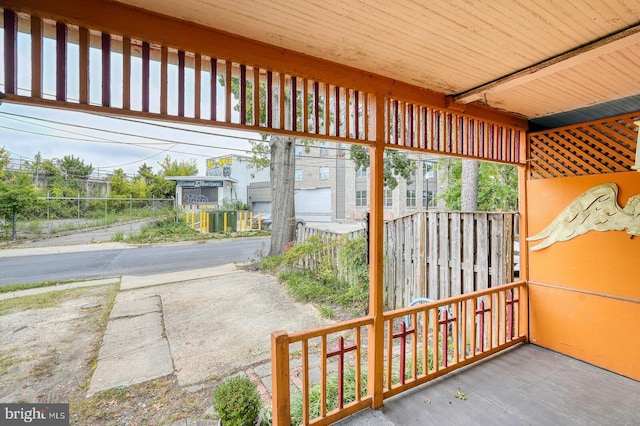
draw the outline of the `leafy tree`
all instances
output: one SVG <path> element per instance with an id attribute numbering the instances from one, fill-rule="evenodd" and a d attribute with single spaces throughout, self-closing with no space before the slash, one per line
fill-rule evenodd
<path id="1" fill-rule="evenodd" d="M 485 162 L 478 162 L 478 202 L 477 211 L 513 211 L 517 209 L 518 191 L 518 175 L 516 166 Z M 448 159 L 440 162 L 438 167 L 446 167 L 449 182 L 449 186 L 441 195 L 448 210 L 461 211 L 462 177 L 462 161 L 458 159 Z"/>
<path id="2" fill-rule="evenodd" d="M 295 151 L 296 139 L 288 136 L 270 136 L 268 143 L 252 143 L 252 150 L 253 156 L 250 162 L 257 170 L 263 169 L 268 165 L 270 169 L 272 209 L 272 230 L 269 256 L 275 256 L 281 254 L 288 243 L 294 240 L 295 234 Z M 247 122 L 253 122 L 253 97 L 247 96 L 246 118 Z M 240 80 L 232 77 L 231 84 L 231 90 L 237 100 L 240 96 Z M 261 104 L 266 102 L 266 86 L 262 83 L 259 88 L 259 97 Z M 298 110 L 298 128 L 302 127 L 302 121 L 305 114 L 301 113 L 301 102 L 296 102 Z M 266 122 L 265 110 L 261 108 L 260 122 Z M 290 88 L 286 88 L 283 95 L 289 98 L 291 97 Z M 247 90 L 252 92 L 253 82 L 247 81 Z M 225 80 L 222 76 L 219 81 L 222 86 L 226 85 Z M 313 102 L 307 102 L 310 112 L 313 107 Z M 278 117 L 280 113 L 276 108 L 273 115 Z M 275 106 L 279 105 L 279 101 L 274 101 Z M 263 139 L 267 140 L 267 135 L 263 135 Z M 309 98 L 311 101 L 313 95 L 309 94 Z M 319 116 L 325 115 L 320 111 Z M 236 111 L 240 110 L 236 105 Z M 303 142 L 307 145 L 311 142 Z M 321 107 L 324 102 L 320 102 Z"/>
<path id="3" fill-rule="evenodd" d="M 42 164 L 42 170 L 44 175 L 47 176 L 57 176 L 61 175 L 61 172 L 55 161 L 50 159 L 44 159 L 41 164 Z"/>
<path id="4" fill-rule="evenodd" d="M 196 175 L 198 171 L 196 161 L 193 159 L 189 161 L 183 160 L 179 161 L 170 159 L 170 156 L 166 156 L 162 161 L 158 163 L 161 169 L 154 178 L 154 181 L 151 186 L 152 195 L 163 198 L 175 197 L 176 189 L 176 182 L 166 180 L 165 177 L 172 176 L 187 176 Z"/>
<path id="5" fill-rule="evenodd" d="M 0 180 L 4 178 L 5 174 L 5 170 L 6 170 L 10 162 L 10 158 L 8 153 L 3 146 L 1 149 L 0 147 Z"/>
<path id="6" fill-rule="evenodd" d="M 21 172 L 15 173 L 10 175 L 2 172 L 0 183 L 0 217 L 11 221 L 12 225 L 12 236 L 14 241 L 17 235 L 16 228 L 18 214 L 31 209 L 37 201 L 38 189 L 33 185 L 31 176 L 27 173 Z M 2 156 L 0 152 L 0 162 Z"/>
<path id="7" fill-rule="evenodd" d="M 85 164 L 83 160 L 72 155 L 66 155 L 61 159 L 57 160 L 58 167 L 63 176 L 67 179 L 87 180 L 93 171 L 93 166 L 90 164 Z"/>
<path id="8" fill-rule="evenodd" d="M 390 189 L 395 189 L 398 185 L 398 178 L 401 177 L 406 180 L 409 185 L 412 181 L 412 177 L 415 173 L 417 169 L 417 163 L 408 158 L 407 153 L 399 150 L 386 149 L 384 156 L 384 186 Z M 356 169 L 364 168 L 368 168 L 370 164 L 370 160 L 367 147 L 359 145 L 352 145 L 350 149 L 351 158 L 354 160 Z"/>
<path id="9" fill-rule="evenodd" d="M 154 181 L 156 176 L 154 175 L 152 167 L 148 165 L 144 162 L 139 168 L 137 174 L 138 177 L 145 179 L 145 182 L 149 185 Z"/>
<path id="10" fill-rule="evenodd" d="M 111 195 L 114 197 L 122 197 L 131 195 L 130 185 L 124 170 L 120 168 L 116 170 L 110 175 L 109 180 L 111 184 Z"/>

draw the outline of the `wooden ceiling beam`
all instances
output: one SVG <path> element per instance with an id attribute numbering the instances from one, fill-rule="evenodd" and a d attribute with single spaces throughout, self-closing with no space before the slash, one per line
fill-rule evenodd
<path id="1" fill-rule="evenodd" d="M 492 92 L 497 92 L 519 86 L 544 77 L 565 69 L 576 66 L 610 53 L 640 43 L 640 23 L 623 30 L 536 64 L 459 94 L 452 96 L 456 102 L 464 104 L 483 100 L 486 95 Z"/>

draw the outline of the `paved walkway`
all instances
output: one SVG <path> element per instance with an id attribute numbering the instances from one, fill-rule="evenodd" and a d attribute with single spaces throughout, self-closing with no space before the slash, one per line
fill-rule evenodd
<path id="1" fill-rule="evenodd" d="M 327 324 L 314 307 L 293 302 L 274 276 L 240 269 L 234 263 L 218 267 L 148 276 L 124 276 L 45 287 L 0 294 L 0 300 L 10 298 L 81 287 L 106 285 L 120 282 L 120 289 L 109 318 L 98 360 L 87 394 L 91 395 L 110 388 L 129 385 L 176 373 L 179 385 L 197 391 L 204 381 L 221 380 L 234 374 L 244 374 L 256 381 L 265 405 L 271 406 L 271 382 L 270 337 L 272 332 L 281 329 L 292 332 L 323 326 Z M 105 249 L 117 243 L 77 246 L 27 248 L 0 250 L 0 255 L 11 256 L 84 251 Z M 176 422 L 172 426 L 215 424 L 210 420 L 204 419 L 206 412 L 201 419 L 187 419 Z"/>

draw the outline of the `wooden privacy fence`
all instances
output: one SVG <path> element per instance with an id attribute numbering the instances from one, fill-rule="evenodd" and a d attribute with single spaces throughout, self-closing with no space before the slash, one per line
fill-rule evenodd
<path id="1" fill-rule="evenodd" d="M 385 263 L 384 270 L 385 304 L 390 308 L 395 309 L 407 306 L 417 298 L 442 299 L 485 289 L 513 281 L 514 275 L 514 224 L 517 218 L 516 213 L 467 213 L 421 212 L 385 223 Z"/>
<path id="2" fill-rule="evenodd" d="M 364 229 L 345 233 L 339 233 L 331 231 L 316 229 L 305 226 L 297 227 L 296 245 L 314 237 L 318 237 L 321 248 L 320 251 L 301 260 L 300 266 L 305 269 L 316 270 L 324 265 L 332 267 L 337 272 L 339 277 L 343 279 L 351 285 L 356 285 L 358 278 L 343 269 L 338 246 L 343 243 L 346 239 L 364 235 Z"/>

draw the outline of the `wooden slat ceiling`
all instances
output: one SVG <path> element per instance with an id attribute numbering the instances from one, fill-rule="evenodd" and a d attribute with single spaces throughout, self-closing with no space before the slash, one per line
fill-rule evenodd
<path id="1" fill-rule="evenodd" d="M 350 66 L 456 97 L 462 103 L 477 102 L 535 119 L 604 103 L 640 95 L 640 0 L 592 0 L 588 1 L 552 0 L 492 0 L 454 1 L 398 0 L 387 2 L 376 0 L 326 0 L 320 1 L 304 0 L 118 0 L 132 6 L 192 22 L 316 57 Z"/>

